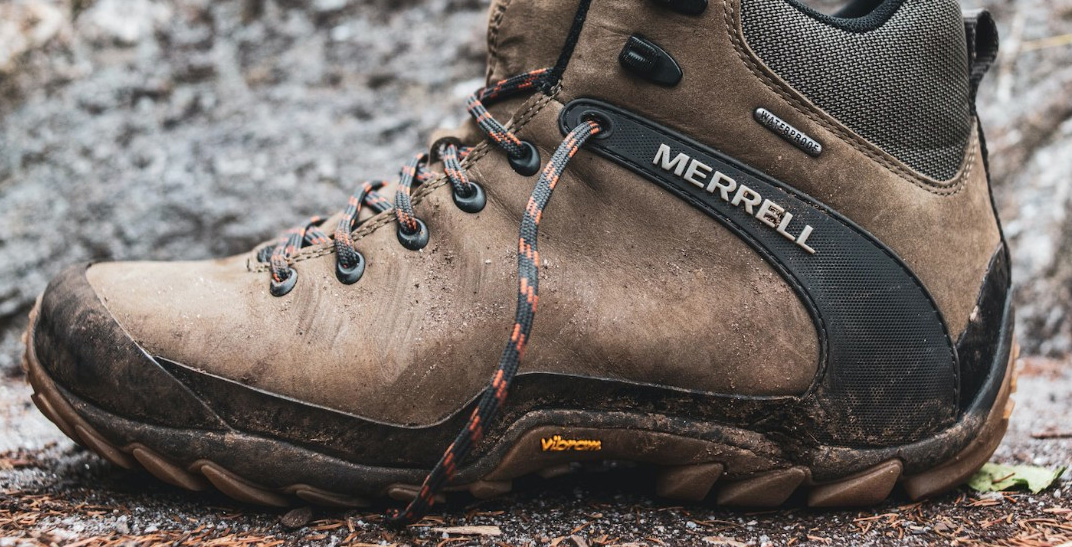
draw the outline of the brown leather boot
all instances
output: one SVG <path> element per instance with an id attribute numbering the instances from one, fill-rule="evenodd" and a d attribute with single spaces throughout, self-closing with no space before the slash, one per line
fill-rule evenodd
<path id="1" fill-rule="evenodd" d="M 1014 358 L 1008 256 L 989 193 L 986 152 L 973 104 L 976 87 L 996 53 L 995 25 L 984 12 L 962 16 L 955 0 L 857 0 L 835 16 L 822 15 L 791 0 L 496 0 L 491 11 L 489 86 L 469 100 L 473 121 L 406 165 L 398 183 L 366 183 L 342 213 L 308 222 L 247 254 L 213 261 L 177 263 L 106 263 L 73 267 L 52 282 L 32 315 L 26 359 L 38 406 L 68 435 L 122 467 L 142 466 L 163 480 L 192 490 L 213 486 L 243 501 L 285 506 L 296 498 L 331 505 L 360 505 L 381 496 L 413 502 L 395 518 L 414 519 L 446 491 L 466 490 L 479 497 L 502 493 L 520 476 L 582 460 L 628 460 L 661 466 L 656 490 L 666 497 L 753 506 L 778 506 L 801 488 L 814 506 L 870 504 L 884 499 L 899 482 L 913 499 L 956 487 L 989 458 L 1006 429 Z"/>

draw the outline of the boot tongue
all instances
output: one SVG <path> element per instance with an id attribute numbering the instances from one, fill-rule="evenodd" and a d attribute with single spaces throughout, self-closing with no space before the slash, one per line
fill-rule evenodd
<path id="1" fill-rule="evenodd" d="M 566 42 L 578 5 L 578 0 L 493 0 L 489 14 L 488 43 L 488 83 L 492 84 L 510 77 L 555 65 Z"/>
<path id="2" fill-rule="evenodd" d="M 568 37 L 578 6 L 578 0 L 493 0 L 490 8 L 487 39 L 488 56 L 487 86 L 509 78 L 536 70 L 553 67 L 557 62 Z M 434 133 L 426 144 L 430 147 L 443 137 L 454 137 L 471 146 L 483 141 L 485 136 L 478 128 L 474 120 L 467 116 L 461 126 L 456 128 L 442 128 Z M 526 97 L 516 97 L 488 106 L 492 115 L 504 122 L 510 119 L 514 110 L 525 101 Z M 441 166 L 435 164 L 434 170 L 441 170 Z"/>

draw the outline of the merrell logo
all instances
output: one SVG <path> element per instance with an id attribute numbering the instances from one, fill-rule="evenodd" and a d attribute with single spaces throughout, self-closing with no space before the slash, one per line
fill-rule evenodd
<path id="1" fill-rule="evenodd" d="M 601 440 L 571 439 L 563 439 L 560 435 L 556 435 L 550 438 L 545 438 L 541 439 L 541 447 L 544 452 L 557 451 L 601 451 Z"/>
<path id="2" fill-rule="evenodd" d="M 812 225 L 805 225 L 797 235 L 793 235 L 791 225 L 795 216 L 776 203 L 764 197 L 756 191 L 703 163 L 683 153 L 674 154 L 670 146 L 661 143 L 653 161 L 654 165 L 712 194 L 717 194 L 726 202 L 743 210 L 811 254 L 817 252 L 806 243 L 813 231 Z"/>

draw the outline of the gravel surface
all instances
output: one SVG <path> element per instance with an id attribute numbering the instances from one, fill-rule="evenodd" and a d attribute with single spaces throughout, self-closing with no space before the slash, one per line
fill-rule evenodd
<path id="1" fill-rule="evenodd" d="M 1041 495 L 978 496 L 960 492 L 918 505 L 900 499 L 864 512 L 818 512 L 800 508 L 755 515 L 703 506 L 672 507 L 652 497 L 645 472 L 605 469 L 552 480 L 493 502 L 453 501 L 443 519 L 398 535 L 380 528 L 377 513 L 281 513 L 238 505 L 220 496 L 187 494 L 162 485 L 144 474 L 122 471 L 75 447 L 31 407 L 18 365 L 28 308 L 51 276 L 70 263 L 90 259 L 199 259 L 243 251 L 313 213 L 331 213 L 343 204 L 359 179 L 389 176 L 436 128 L 453 126 L 464 117 L 463 97 L 483 83 L 485 1 L 475 0 L 0 0 L 0 544 L 122 543 L 128 541 L 320 544 L 349 542 L 451 545 L 473 543 L 596 545 L 636 542 L 647 544 L 945 544 L 962 537 L 985 543 L 1056 544 L 1072 540 L 1068 483 Z M 984 0 L 1000 22 L 1004 54 L 984 84 L 978 108 L 988 131 L 996 195 L 1014 250 L 1019 332 L 1029 359 L 1011 432 L 996 460 L 1061 466 L 1072 460 L 1068 359 L 1072 346 L 1072 201 L 1072 0 Z M 497 526 L 502 536 L 449 534 L 434 527 Z"/>

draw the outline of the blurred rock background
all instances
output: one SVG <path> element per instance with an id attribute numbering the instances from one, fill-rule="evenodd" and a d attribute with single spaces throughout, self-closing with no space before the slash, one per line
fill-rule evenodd
<path id="1" fill-rule="evenodd" d="M 463 98 L 483 83 L 485 0 L 0 0 L 0 376 L 18 374 L 19 337 L 34 299 L 53 275 L 70 263 L 91 259 L 198 259 L 244 251 L 308 215 L 335 211 L 362 178 L 392 177 L 401 161 L 420 148 L 435 127 L 454 125 L 464 117 Z M 996 15 L 1003 35 L 1003 55 L 984 83 L 979 109 L 988 133 L 997 199 L 1012 241 L 1021 338 L 1028 353 L 1058 357 L 1072 349 L 1072 0 L 966 0 L 965 7 L 988 7 Z"/>

